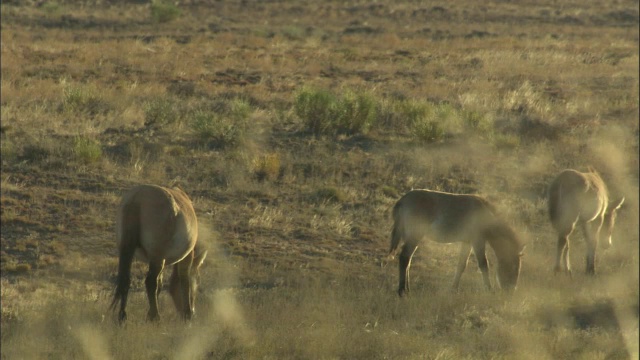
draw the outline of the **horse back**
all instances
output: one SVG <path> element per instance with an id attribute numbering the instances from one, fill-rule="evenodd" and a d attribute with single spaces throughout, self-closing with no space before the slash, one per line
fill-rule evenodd
<path id="1" fill-rule="evenodd" d="M 396 223 L 400 223 L 408 237 L 421 238 L 428 235 L 436 241 L 443 242 L 466 241 L 462 235 L 467 231 L 473 231 L 487 222 L 495 221 L 495 208 L 485 199 L 479 195 L 456 194 L 427 190 L 412 190 L 406 194 L 399 200 L 394 208 L 394 219 Z"/>

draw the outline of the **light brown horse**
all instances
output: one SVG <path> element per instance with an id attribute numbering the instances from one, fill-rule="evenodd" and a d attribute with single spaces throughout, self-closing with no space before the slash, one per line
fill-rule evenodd
<path id="1" fill-rule="evenodd" d="M 119 321 L 123 322 L 126 318 L 126 307 L 130 281 L 131 266 L 134 256 L 150 265 L 145 281 L 146 290 L 150 306 L 148 313 L 148 320 L 159 320 L 158 301 L 162 271 L 165 265 L 173 265 L 173 271 L 170 282 L 169 291 L 179 314 L 185 319 L 191 319 L 193 314 L 199 274 L 199 269 L 208 253 L 205 247 L 197 241 L 198 228 L 196 215 L 190 199 L 181 189 L 160 187 L 155 185 L 138 185 L 123 196 L 118 213 L 117 222 L 117 237 L 119 249 L 119 260 L 116 290 L 111 305 L 112 310 L 120 301 Z"/>
<path id="2" fill-rule="evenodd" d="M 601 239 L 601 227 L 605 226 L 607 233 L 607 240 L 600 243 L 606 248 L 610 246 L 612 242 L 611 238 L 617 211 L 624 201 L 624 197 L 609 203 L 608 193 L 605 183 L 597 172 L 592 169 L 585 173 L 570 169 L 566 169 L 559 174 L 550 185 L 548 192 L 548 209 L 551 222 L 558 235 L 556 260 L 554 269 L 556 273 L 562 271 L 571 274 L 569 250 L 569 236 L 573 231 L 576 225 L 580 225 L 584 234 L 587 246 L 586 265 L 586 274 L 595 274 L 595 264 L 596 248 Z"/>
<path id="3" fill-rule="evenodd" d="M 457 268 L 452 287 L 456 291 L 472 250 L 475 254 L 486 287 L 490 291 L 492 287 L 488 272 L 489 266 L 485 252 L 486 242 L 491 246 L 498 260 L 497 274 L 500 287 L 506 290 L 515 289 L 520 272 L 522 252 L 524 248 L 515 232 L 504 222 L 497 217 L 494 207 L 485 199 L 477 195 L 456 194 L 427 190 L 412 190 L 403 196 L 395 205 L 393 209 L 394 223 L 391 238 L 391 245 L 389 254 L 392 258 L 400 242 L 404 241 L 399 257 L 399 283 L 398 294 L 402 296 L 409 291 L 409 270 L 412 258 L 419 244 L 424 237 L 429 237 L 438 242 L 445 243 L 461 242 Z"/>

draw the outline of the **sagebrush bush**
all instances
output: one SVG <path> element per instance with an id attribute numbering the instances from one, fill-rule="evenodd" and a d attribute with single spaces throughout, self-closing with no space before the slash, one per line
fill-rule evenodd
<path id="1" fill-rule="evenodd" d="M 327 90 L 319 90 L 304 88 L 296 94 L 294 101 L 294 109 L 296 114 L 305 124 L 308 130 L 317 135 L 323 134 L 329 132 L 332 127 L 333 118 L 337 101 L 336 96 Z"/>
<path id="2" fill-rule="evenodd" d="M 414 121 L 412 125 L 411 132 L 413 136 L 416 140 L 430 143 L 431 142 L 435 142 L 443 140 L 446 134 L 444 129 L 440 122 L 427 117 L 419 118 Z"/>
<path id="3" fill-rule="evenodd" d="M 151 3 L 150 11 L 153 22 L 158 23 L 165 23 L 177 19 L 181 14 L 181 10 L 174 4 L 168 1 L 164 0 L 156 0 Z"/>
<path id="4" fill-rule="evenodd" d="M 63 91 L 63 99 L 61 107 L 63 111 L 76 112 L 83 112 L 91 114 L 103 113 L 109 110 L 109 106 L 96 94 L 96 90 L 83 86 L 68 86 Z"/>
<path id="5" fill-rule="evenodd" d="M 491 129 L 491 120 L 488 115 L 480 113 L 481 112 L 470 110 L 462 110 L 460 115 L 462 118 L 464 124 L 469 131 L 476 131 L 481 134 L 488 133 Z"/>
<path id="6" fill-rule="evenodd" d="M 145 119 L 145 125 L 150 126 L 163 127 L 167 125 L 175 123 L 179 117 L 177 106 L 171 99 L 165 98 L 155 98 L 145 103 L 144 107 Z"/>
<path id="7" fill-rule="evenodd" d="M 337 133 L 351 135 L 361 133 L 367 133 L 376 121 L 378 102 L 376 98 L 370 93 L 363 91 L 356 92 L 348 89 L 339 99 L 335 108 L 335 129 Z"/>
<path id="8" fill-rule="evenodd" d="M 250 104 L 245 99 L 236 98 L 229 101 L 228 110 L 229 114 L 234 120 L 239 121 L 243 121 L 241 122 L 247 121 L 253 110 Z"/>
<path id="9" fill-rule="evenodd" d="M 17 149 L 15 144 L 12 140 L 2 139 L 2 141 L 0 141 L 0 152 L 2 155 L 2 161 L 12 162 L 16 160 L 18 155 Z"/>
<path id="10" fill-rule="evenodd" d="M 240 99 L 233 99 L 224 105 L 220 113 L 213 110 L 205 109 L 196 110 L 191 116 L 190 123 L 191 129 L 201 141 L 204 141 L 216 147 L 234 147 L 244 142 L 248 129 L 248 120 L 253 110 L 247 101 Z"/>
<path id="11" fill-rule="evenodd" d="M 100 143 L 95 140 L 84 137 L 79 136 L 74 139 L 72 152 L 76 160 L 80 162 L 85 164 L 89 164 L 97 162 L 102 156 L 102 149 Z"/>
<path id="12" fill-rule="evenodd" d="M 379 104 L 377 99 L 369 92 L 363 91 L 345 90 L 343 94 L 337 95 L 325 89 L 315 89 L 303 88 L 296 96 L 294 100 L 294 109 L 298 117 L 305 123 L 308 130 L 316 135 L 324 134 L 331 135 L 342 134 L 351 135 L 367 133 L 376 123 Z"/>
<path id="13" fill-rule="evenodd" d="M 315 201 L 324 202 L 328 201 L 341 203 L 347 201 L 348 197 L 342 190 L 336 187 L 332 186 L 327 186 L 319 189 L 315 191 L 312 197 Z"/>
<path id="14" fill-rule="evenodd" d="M 279 154 L 275 153 L 257 156 L 253 161 L 253 170 L 255 175 L 258 180 L 273 180 L 277 179 L 280 173 L 281 167 L 281 162 Z"/>

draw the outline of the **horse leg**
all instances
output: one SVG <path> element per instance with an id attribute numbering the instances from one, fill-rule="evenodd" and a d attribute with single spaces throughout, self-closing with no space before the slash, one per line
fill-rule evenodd
<path id="1" fill-rule="evenodd" d="M 571 276 L 570 255 L 569 257 L 570 248 L 569 237 L 569 233 L 563 232 L 558 235 L 557 246 L 557 250 L 556 263 L 554 267 L 554 274 L 562 271 L 566 272 Z"/>
<path id="2" fill-rule="evenodd" d="M 458 257 L 458 261 L 456 273 L 454 279 L 452 286 L 452 290 L 455 291 L 458 289 L 460 280 L 462 274 L 466 268 L 471 252 L 471 246 L 466 243 L 462 243 L 460 249 Z"/>
<path id="3" fill-rule="evenodd" d="M 149 311 L 147 316 L 148 320 L 153 321 L 159 320 L 158 302 L 159 284 L 162 271 L 164 267 L 164 259 L 159 261 L 151 261 L 149 265 L 149 270 L 145 280 L 145 284 L 150 307 Z"/>
<path id="4" fill-rule="evenodd" d="M 599 219 L 589 223 L 586 222 L 582 223 L 583 230 L 587 247 L 586 266 L 586 273 L 589 275 L 595 275 L 595 270 L 596 250 L 598 243 L 598 238 L 600 229 L 603 221 Z"/>
<path id="5" fill-rule="evenodd" d="M 487 290 L 492 290 L 492 287 L 488 271 L 489 267 L 488 261 L 486 257 L 485 248 L 485 241 L 476 241 L 473 245 L 473 250 L 475 254 L 477 261 L 479 267 L 482 273 L 484 283 Z"/>
<path id="6" fill-rule="evenodd" d="M 189 255 L 175 265 L 174 270 L 175 274 L 177 277 L 179 285 L 177 289 L 180 293 L 176 296 L 180 296 L 182 305 L 181 314 L 185 320 L 190 320 L 193 315 L 193 294 L 191 294 L 191 271 L 194 255 L 192 251 Z"/>
<path id="7" fill-rule="evenodd" d="M 399 284 L 398 293 L 400 297 L 409 292 L 409 271 L 411 260 L 417 248 L 417 246 L 409 243 L 405 243 L 399 256 Z"/>

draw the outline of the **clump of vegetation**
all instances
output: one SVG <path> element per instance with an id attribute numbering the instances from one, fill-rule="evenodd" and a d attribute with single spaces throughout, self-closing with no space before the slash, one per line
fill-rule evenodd
<path id="1" fill-rule="evenodd" d="M 336 108 L 336 132 L 351 135 L 359 133 L 367 133 L 376 121 L 378 101 L 370 92 L 360 91 L 347 90 L 338 101 Z"/>
<path id="2" fill-rule="evenodd" d="M 319 202 L 333 202 L 342 203 L 348 201 L 348 196 L 340 189 L 336 187 L 332 186 L 327 186 L 319 189 L 315 191 L 312 197 L 315 200 Z"/>
<path id="3" fill-rule="evenodd" d="M 476 131 L 480 133 L 488 133 L 491 129 L 491 119 L 487 115 L 477 111 L 471 110 L 462 110 L 460 116 L 462 117 L 464 125 L 469 129 Z"/>
<path id="4" fill-rule="evenodd" d="M 255 175 L 258 180 L 273 180 L 277 179 L 280 174 L 281 168 L 281 162 L 279 154 L 276 153 L 261 155 L 253 159 L 253 170 Z"/>
<path id="5" fill-rule="evenodd" d="M 420 118 L 412 124 L 411 132 L 414 138 L 420 141 L 426 142 L 428 143 L 440 141 L 444 139 L 446 133 L 444 129 L 441 124 L 437 121 L 426 118 Z"/>
<path id="6" fill-rule="evenodd" d="M 317 135 L 330 132 L 337 101 L 336 96 L 327 90 L 317 90 L 304 88 L 295 96 L 294 105 L 294 109 L 296 114 L 305 124 L 308 130 Z"/>
<path id="7" fill-rule="evenodd" d="M 17 148 L 14 142 L 10 140 L 4 139 L 3 138 L 1 142 L 0 140 L 0 151 L 2 154 L 2 161 L 5 162 L 12 162 L 16 160 L 18 155 Z"/>
<path id="8" fill-rule="evenodd" d="M 100 143 L 95 140 L 80 136 L 74 138 L 72 151 L 74 156 L 76 160 L 84 164 L 89 164 L 96 163 L 102 156 L 102 149 Z"/>
<path id="9" fill-rule="evenodd" d="M 174 4 L 168 1 L 164 0 L 153 0 L 150 8 L 152 21 L 156 23 L 164 23 L 172 21 L 178 18 L 181 14 L 181 10 Z"/>
<path id="10" fill-rule="evenodd" d="M 84 112 L 93 115 L 106 112 L 108 110 L 109 106 L 97 95 L 95 90 L 85 86 L 69 86 L 64 89 L 63 93 L 62 110 L 72 112 Z"/>
<path id="11" fill-rule="evenodd" d="M 166 98 L 156 98 L 144 104 L 145 122 L 145 126 L 153 126 L 162 128 L 167 125 L 175 123 L 179 117 L 177 107 L 177 106 L 173 100 Z"/>
<path id="12" fill-rule="evenodd" d="M 223 105 L 222 110 L 201 109 L 194 112 L 190 120 L 190 125 L 192 130 L 200 140 L 207 142 L 216 147 L 234 147 L 244 142 L 248 129 L 248 120 L 253 110 L 247 101 L 240 99 L 234 99 Z"/>
<path id="13" fill-rule="evenodd" d="M 316 135 L 325 134 L 331 135 L 342 134 L 350 135 L 367 133 L 375 123 L 377 119 L 378 100 L 370 93 L 365 91 L 346 90 L 343 94 L 337 95 L 323 89 L 317 90 L 304 87 L 296 96 L 294 102 L 294 109 L 296 114 L 306 125 L 307 129 Z"/>
<path id="14" fill-rule="evenodd" d="M 60 4 L 58 2 L 54 1 L 48 1 L 43 3 L 41 7 L 42 11 L 51 16 L 57 15 L 61 12 L 62 8 Z"/>

